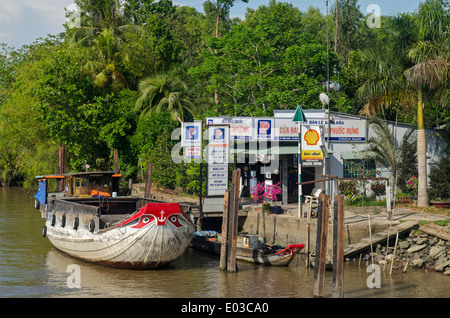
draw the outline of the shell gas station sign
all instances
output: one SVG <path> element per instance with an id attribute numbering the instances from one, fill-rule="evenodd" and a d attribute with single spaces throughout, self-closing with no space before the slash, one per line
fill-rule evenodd
<path id="1" fill-rule="evenodd" d="M 323 165 L 323 154 L 320 147 L 323 141 L 323 126 L 301 125 L 301 162 L 302 166 L 307 167 L 315 167 Z"/>

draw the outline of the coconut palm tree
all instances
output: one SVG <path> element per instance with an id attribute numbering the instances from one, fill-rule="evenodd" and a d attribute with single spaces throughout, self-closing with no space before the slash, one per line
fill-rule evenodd
<path id="1" fill-rule="evenodd" d="M 92 47 L 91 47 L 93 59 L 86 63 L 85 67 L 90 73 L 95 83 L 101 87 L 106 88 L 115 82 L 119 83 L 128 89 L 128 84 L 125 78 L 120 71 L 119 67 L 122 63 L 127 61 L 129 58 L 126 54 L 121 52 L 116 39 L 110 31 L 109 29 L 106 29 L 94 39 Z"/>
<path id="2" fill-rule="evenodd" d="M 360 64 L 361 74 L 367 79 L 357 92 L 360 97 L 365 98 L 367 102 L 363 109 L 363 114 L 373 114 L 393 105 L 407 107 L 412 104 L 417 104 L 417 142 L 418 176 L 419 183 L 418 192 L 418 206 L 428 206 L 426 160 L 426 146 L 424 116 L 425 101 L 430 98 L 441 102 L 448 94 L 448 54 L 449 10 L 445 8 L 446 4 L 439 0 L 429 0 L 422 6 L 419 14 L 413 16 L 405 15 L 400 15 L 392 19 L 387 26 L 391 28 L 390 49 L 382 51 L 376 48 L 372 48 L 362 54 L 362 60 Z M 443 103 L 449 103 L 447 98 Z"/>
<path id="3" fill-rule="evenodd" d="M 120 37 L 121 33 L 128 29 L 141 30 L 142 26 L 129 24 L 122 8 L 121 1 L 117 0 L 76 0 L 75 2 L 78 8 L 76 13 L 69 13 L 67 17 L 78 16 L 78 23 L 67 28 L 66 35 L 66 39 L 71 43 L 75 43 L 81 45 L 90 45 L 97 35 L 101 34 L 107 28 L 116 37 Z"/>
<path id="4" fill-rule="evenodd" d="M 177 78 L 173 78 L 166 74 L 162 74 L 154 77 L 147 77 L 140 81 L 138 86 L 140 95 L 135 104 L 135 110 L 139 112 L 141 117 L 149 116 L 154 112 L 158 113 L 162 111 L 168 111 L 174 120 L 178 118 L 185 120 L 191 119 L 195 110 L 194 103 L 190 102 L 187 95 L 188 89 L 184 82 Z"/>
<path id="5" fill-rule="evenodd" d="M 118 83 L 128 88 L 127 82 L 121 71 L 125 63 L 129 61 L 129 57 L 123 52 L 122 47 L 124 43 L 123 36 L 126 30 L 140 31 L 144 27 L 136 25 L 129 25 L 122 8 L 121 1 L 117 0 L 75 0 L 79 10 L 76 14 L 79 18 L 78 24 L 68 27 L 66 33 L 66 40 L 73 45 L 90 47 L 92 59 L 86 63 L 85 67 L 90 73 L 95 83 L 103 88 L 107 90 L 111 84 Z"/>
<path id="6" fill-rule="evenodd" d="M 450 99 L 450 56 L 449 52 L 450 48 L 450 20 L 449 5 L 439 0 L 434 0 L 424 3 L 418 15 L 419 35 L 419 39 L 411 47 L 408 52 L 408 58 L 415 64 L 405 71 L 406 78 L 417 90 L 418 99 L 417 112 L 418 131 L 417 138 L 418 168 L 418 206 L 428 206 L 426 159 L 426 146 L 424 118 L 424 96 L 447 107 Z"/>

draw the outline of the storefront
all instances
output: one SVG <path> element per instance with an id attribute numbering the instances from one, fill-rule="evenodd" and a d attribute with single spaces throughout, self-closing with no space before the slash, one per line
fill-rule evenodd
<path id="1" fill-rule="evenodd" d="M 295 110 L 279 110 L 274 112 L 274 117 L 211 117 L 206 119 L 206 127 L 225 125 L 229 128 L 229 159 L 228 164 L 233 163 L 241 170 L 241 189 L 243 197 L 250 197 L 250 188 L 258 182 L 273 184 L 280 182 L 282 193 L 279 199 L 284 203 L 298 203 L 299 129 L 299 124 L 293 121 Z M 302 123 L 302 145 L 301 182 L 321 179 L 326 174 L 339 177 L 356 177 L 348 169 L 350 163 L 363 162 L 367 169 L 377 170 L 378 176 L 383 177 L 390 177 L 386 169 L 374 160 L 365 156 L 363 152 L 367 147 L 366 143 L 371 133 L 368 126 L 368 118 L 334 112 L 329 113 L 325 110 L 303 110 L 306 121 Z M 443 156 L 442 150 L 444 141 L 440 140 L 435 130 L 427 130 L 427 136 L 433 136 L 434 143 L 429 143 L 427 151 L 428 166 L 432 165 Z M 389 127 L 396 130 L 397 139 L 399 143 L 407 130 L 414 127 L 410 125 L 388 122 Z M 315 186 L 324 187 L 323 183 L 303 185 L 302 194 L 310 194 Z M 334 191 L 330 183 L 326 191 L 330 193 Z"/>

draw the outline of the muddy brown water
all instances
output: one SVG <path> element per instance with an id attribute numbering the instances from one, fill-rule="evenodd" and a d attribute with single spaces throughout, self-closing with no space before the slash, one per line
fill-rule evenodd
<path id="1" fill-rule="evenodd" d="M 113 269 L 91 264 L 78 260 L 56 250 L 47 239 L 41 236 L 44 221 L 33 205 L 34 199 L 19 188 L 0 188 L 0 297 L 5 298 L 15 297 L 38 298 L 81 297 L 117 297 L 138 298 L 143 297 L 164 298 L 313 298 L 314 269 L 306 269 L 301 255 L 296 257 L 289 267 L 285 268 L 270 267 L 238 262 L 238 273 L 231 273 L 220 271 L 218 257 L 188 248 L 182 257 L 163 269 L 140 271 Z M 344 296 L 348 298 L 373 298 L 378 297 L 401 298 L 450 298 L 450 278 L 441 273 L 412 269 L 404 273 L 395 269 L 392 275 L 381 266 L 379 274 L 376 278 L 367 269 L 365 261 L 359 267 L 357 262 L 344 263 Z M 332 272 L 326 272 L 325 296 L 331 298 Z M 78 285 L 74 286 L 72 278 L 74 273 L 78 273 Z M 379 288 L 373 285 L 378 282 Z"/>

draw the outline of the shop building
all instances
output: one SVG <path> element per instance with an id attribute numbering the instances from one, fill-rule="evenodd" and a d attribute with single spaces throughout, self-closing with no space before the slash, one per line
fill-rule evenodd
<path id="1" fill-rule="evenodd" d="M 295 110 L 276 110 L 273 117 L 210 117 L 206 119 L 206 127 L 226 124 L 229 128 L 229 147 L 230 157 L 228 164 L 235 162 L 236 168 L 241 170 L 241 189 L 243 197 L 250 197 L 250 188 L 258 182 L 275 183 L 280 182 L 282 192 L 280 200 L 285 204 L 298 202 L 299 130 L 299 123 L 293 121 Z M 306 140 L 305 135 L 310 130 L 318 131 L 319 135 L 310 133 L 312 150 L 306 151 L 302 148 L 301 175 L 301 182 L 323 179 L 322 175 L 329 175 L 341 178 L 352 178 L 363 177 L 350 168 L 356 165 L 362 166 L 366 177 L 368 171 L 377 171 L 377 177 L 390 178 L 389 171 L 365 153 L 368 138 L 373 134 L 366 117 L 345 114 L 323 110 L 303 110 L 306 119 L 302 124 L 302 138 Z M 427 129 L 427 172 L 444 156 L 445 141 L 439 135 L 435 129 Z M 395 134 L 399 145 L 406 132 L 415 126 L 387 121 L 388 126 Z M 319 184 L 306 184 L 302 186 L 302 195 L 310 194 L 314 187 L 323 187 Z M 328 183 L 324 192 L 333 193 L 333 183 Z M 219 202 L 215 206 L 218 210 L 220 206 L 220 194 L 214 196 Z M 212 178 L 207 178 L 206 185 L 212 187 Z M 208 196 L 206 197 L 204 209 L 208 210 Z"/>

